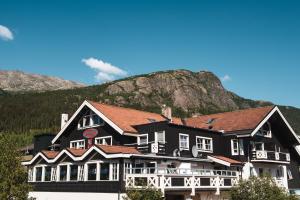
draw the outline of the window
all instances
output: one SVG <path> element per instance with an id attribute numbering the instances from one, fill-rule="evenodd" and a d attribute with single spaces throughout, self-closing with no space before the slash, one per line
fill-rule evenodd
<path id="1" fill-rule="evenodd" d="M 258 129 L 257 135 L 263 136 L 266 137 L 272 137 L 271 124 L 268 122 L 264 124 L 260 129 L 259 131 Z"/>
<path id="2" fill-rule="evenodd" d="M 159 132 L 155 132 L 155 143 L 165 143 L 165 131 L 161 131 Z"/>
<path id="3" fill-rule="evenodd" d="M 51 166 L 46 166 L 45 169 L 45 174 L 44 181 L 48 181 L 47 182 L 51 181 L 51 170 L 52 170 Z"/>
<path id="4" fill-rule="evenodd" d="M 78 165 L 71 165 L 70 168 L 70 181 L 76 181 L 78 178 Z"/>
<path id="5" fill-rule="evenodd" d="M 88 178 L 87 176 L 88 180 L 96 180 L 97 165 L 96 163 L 91 163 L 93 164 L 89 164 L 87 165 L 88 169 L 87 168 L 88 174 Z"/>
<path id="6" fill-rule="evenodd" d="M 264 143 L 260 142 L 256 142 L 255 145 L 255 150 L 258 151 L 263 151 L 264 149 Z"/>
<path id="7" fill-rule="evenodd" d="M 118 180 L 118 163 L 112 163 L 112 180 Z"/>
<path id="8" fill-rule="evenodd" d="M 85 149 L 85 140 L 77 140 L 75 141 L 71 141 L 70 144 L 70 148 L 81 149 Z"/>
<path id="9" fill-rule="evenodd" d="M 208 138 L 204 137 L 196 136 L 196 146 L 199 151 L 205 151 L 212 152 L 213 150 L 212 138 Z"/>
<path id="10" fill-rule="evenodd" d="M 98 115 L 91 111 L 89 111 L 79 120 L 78 125 L 78 129 L 82 129 L 92 127 L 99 126 L 104 124 L 104 122 Z"/>
<path id="11" fill-rule="evenodd" d="M 95 138 L 95 144 L 106 145 L 112 145 L 112 136 L 106 136 L 104 137 L 99 137 Z"/>
<path id="12" fill-rule="evenodd" d="M 259 171 L 259 175 L 260 177 L 264 175 L 264 171 L 263 168 L 259 168 L 258 171 Z"/>
<path id="13" fill-rule="evenodd" d="M 142 134 L 144 135 L 140 135 L 138 138 L 138 143 L 137 141 L 138 145 L 144 145 L 148 144 L 148 134 Z"/>
<path id="14" fill-rule="evenodd" d="M 67 170 L 68 166 L 66 165 L 63 165 L 59 166 L 59 173 L 60 171 L 59 176 L 59 181 L 67 181 Z"/>
<path id="15" fill-rule="evenodd" d="M 237 139 L 232 139 L 231 142 L 231 149 L 232 155 L 238 155 L 238 153 L 239 147 L 237 146 L 239 146 L 238 141 Z"/>
<path id="16" fill-rule="evenodd" d="M 244 149 L 243 140 L 241 139 L 232 139 L 231 142 L 231 149 L 232 155 L 244 155 Z"/>
<path id="17" fill-rule="evenodd" d="M 100 170 L 100 180 L 109 180 L 109 163 L 101 163 Z"/>
<path id="18" fill-rule="evenodd" d="M 43 168 L 41 167 L 36 167 L 35 170 L 35 181 L 39 182 L 42 181 L 42 172 Z"/>
<path id="19" fill-rule="evenodd" d="M 287 170 L 287 175 L 289 180 L 293 179 L 292 173 L 290 169 Z"/>
<path id="20" fill-rule="evenodd" d="M 56 181 L 57 177 L 57 173 L 56 175 L 57 171 L 57 167 L 54 167 L 52 168 L 51 181 Z"/>
<path id="21" fill-rule="evenodd" d="M 78 166 L 79 170 L 78 181 L 84 181 L 84 165 L 80 165 Z"/>
<path id="22" fill-rule="evenodd" d="M 284 167 L 280 166 L 276 169 L 276 177 L 279 178 L 283 177 L 283 168 Z"/>
<path id="23" fill-rule="evenodd" d="M 189 148 L 189 135 L 185 134 L 179 134 L 179 148 L 184 150 L 188 150 Z"/>
<path id="24" fill-rule="evenodd" d="M 131 163 L 127 161 L 128 162 L 124 162 L 123 177 L 125 181 L 126 175 L 126 174 L 130 174 L 131 172 L 132 164 Z"/>

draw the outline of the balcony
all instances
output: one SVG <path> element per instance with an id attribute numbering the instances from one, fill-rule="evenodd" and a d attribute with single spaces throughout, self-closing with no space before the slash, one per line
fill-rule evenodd
<path id="1" fill-rule="evenodd" d="M 259 150 L 255 150 L 257 151 L 252 151 L 252 156 L 251 161 L 263 161 L 268 162 L 266 161 L 284 162 L 290 162 L 290 155 L 289 153 L 277 152 L 273 151 Z"/>
<path id="2" fill-rule="evenodd" d="M 126 169 L 126 189 L 134 188 L 153 187 L 161 190 L 163 194 L 167 191 L 185 190 L 190 189 L 191 191 L 191 195 L 195 195 L 195 191 L 198 189 L 211 189 L 216 190 L 216 194 L 220 194 L 220 189 L 228 189 L 237 184 L 239 179 L 239 175 L 237 171 L 220 170 L 192 169 L 165 168 L 164 168 L 134 168 L 130 169 Z"/>
<path id="3" fill-rule="evenodd" d="M 146 154 L 150 153 L 154 153 L 164 155 L 165 153 L 165 145 L 167 144 L 163 143 L 158 143 L 150 142 L 146 144 L 143 144 L 137 145 L 137 149 L 142 153 Z"/>

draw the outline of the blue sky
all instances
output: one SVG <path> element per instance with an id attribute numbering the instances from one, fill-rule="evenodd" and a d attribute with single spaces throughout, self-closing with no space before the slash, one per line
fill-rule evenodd
<path id="1" fill-rule="evenodd" d="M 16 69 L 27 72 L 58 76 L 67 79 L 92 84 L 116 78 L 161 70 L 184 68 L 194 71 L 208 70 L 213 72 L 221 78 L 228 77 L 223 83 L 226 88 L 246 98 L 267 100 L 278 104 L 289 105 L 300 107 L 300 94 L 299 90 L 300 78 L 300 3 L 296 1 L 199 1 L 158 1 L 154 0 L 148 1 L 116 1 L 112 0 L 106 1 L 77 0 L 69 1 L 58 0 L 40 1 L 30 1 L 0 0 L 0 46 L 0 68 L 9 70 Z M 8 36 L 3 27 L 8 29 L 12 35 Z"/>

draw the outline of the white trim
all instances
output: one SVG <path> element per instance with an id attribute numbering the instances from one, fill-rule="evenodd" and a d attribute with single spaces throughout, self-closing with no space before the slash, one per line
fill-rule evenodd
<path id="1" fill-rule="evenodd" d="M 252 131 L 251 136 L 254 136 L 256 133 L 267 121 L 276 111 L 278 112 L 280 116 L 283 120 L 287 126 L 288 128 L 292 133 L 300 145 L 300 140 L 297 135 L 283 115 L 277 106 L 275 106 L 271 112 L 258 124 L 256 128 Z"/>
<path id="2" fill-rule="evenodd" d="M 180 133 L 179 134 L 179 149 L 184 150 L 189 150 L 189 135 L 188 134 Z M 181 147 L 181 143 L 180 136 L 187 136 L 187 147 L 183 148 L 185 147 Z"/>
<path id="3" fill-rule="evenodd" d="M 99 111 L 94 107 L 87 101 L 85 100 L 72 116 L 68 121 L 64 127 L 63 127 L 52 141 L 52 144 L 54 144 L 59 137 L 63 134 L 66 129 L 80 112 L 84 107 L 85 106 L 87 106 L 89 108 L 96 114 L 101 118 L 113 128 L 118 132 L 121 134 L 124 134 L 124 131 L 113 122 L 109 119 L 102 113 Z"/>
<path id="4" fill-rule="evenodd" d="M 260 162 L 269 163 L 277 163 L 286 164 L 290 164 L 290 162 L 283 161 L 279 161 L 265 160 L 251 160 L 252 163 Z"/>
<path id="5" fill-rule="evenodd" d="M 93 146 L 85 152 L 82 156 L 78 157 L 73 156 L 69 151 L 65 149 L 60 152 L 54 159 L 49 159 L 40 152 L 31 160 L 26 162 L 22 162 L 22 165 L 31 165 L 38 157 L 42 157 L 47 163 L 55 163 L 62 155 L 66 154 L 74 161 L 80 161 L 82 160 L 94 150 L 104 157 L 109 159 L 110 158 L 130 158 L 130 157 L 135 154 L 125 154 L 121 153 L 117 154 L 107 154 L 95 146 Z"/>
<path id="6" fill-rule="evenodd" d="M 196 146 L 198 151 L 202 152 L 206 152 L 213 153 L 213 139 L 209 137 L 196 136 Z M 202 149 L 198 148 L 197 143 L 198 145 L 197 141 L 198 137 L 199 139 L 203 139 L 210 140 L 210 144 L 211 148 L 212 149 L 208 150 L 205 148 L 205 141 L 203 144 L 204 149 Z"/>
<path id="7" fill-rule="evenodd" d="M 147 142 L 145 144 L 148 144 L 148 134 L 142 134 L 137 137 L 137 143 L 138 145 L 141 145 L 141 143 L 140 143 L 140 137 L 144 137 L 144 136 L 147 136 Z M 144 144 L 144 143 L 143 143 Z"/>
<path id="8" fill-rule="evenodd" d="M 104 136 L 102 137 L 98 137 L 94 138 L 95 144 L 103 145 L 95 142 L 98 140 L 99 139 L 103 139 L 110 138 L 111 140 L 110 144 L 107 145 L 112 145 L 112 136 Z"/>
<path id="9" fill-rule="evenodd" d="M 213 161 L 226 166 L 230 167 L 231 164 L 230 163 L 225 161 L 211 156 L 207 156 L 207 158 Z"/>

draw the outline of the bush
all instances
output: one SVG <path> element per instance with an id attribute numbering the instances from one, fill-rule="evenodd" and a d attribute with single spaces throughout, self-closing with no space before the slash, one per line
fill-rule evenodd
<path id="1" fill-rule="evenodd" d="M 138 189 L 129 189 L 126 191 L 126 195 L 128 195 L 122 199 L 125 200 L 163 200 L 164 198 L 161 191 L 156 189 L 147 187 L 148 188 Z"/>
<path id="2" fill-rule="evenodd" d="M 230 194 L 232 200 L 295 200 L 299 199 L 297 197 L 293 195 L 289 195 L 284 189 L 278 187 L 275 182 L 271 177 L 265 176 L 263 177 L 251 177 L 247 180 L 240 180 L 239 184 L 231 189 Z"/>

